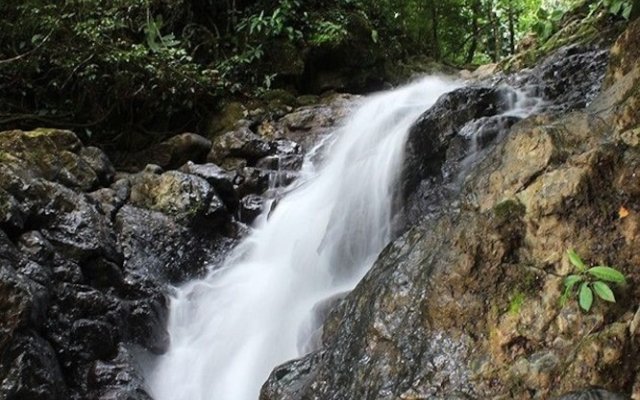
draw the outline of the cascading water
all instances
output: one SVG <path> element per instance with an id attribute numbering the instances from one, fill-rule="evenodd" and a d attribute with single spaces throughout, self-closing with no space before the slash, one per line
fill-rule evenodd
<path id="1" fill-rule="evenodd" d="M 408 130 L 418 116 L 443 94 L 456 88 L 458 84 L 444 79 L 431 77 L 403 88 L 369 98 L 341 130 L 336 132 L 322 151 L 326 152 L 325 160 L 319 168 L 311 161 L 314 157 L 308 156 L 295 189 L 286 195 L 268 216 L 263 215 L 252 232 L 235 250 L 222 267 L 213 271 L 204 279 L 190 283 L 178 289 L 172 303 L 168 330 L 171 336 L 170 349 L 158 361 L 147 377 L 152 393 L 157 400 L 257 400 L 261 386 L 273 368 L 284 361 L 301 356 L 308 348 L 313 332 L 313 309 L 316 304 L 341 292 L 352 289 L 364 275 L 390 238 L 394 184 L 402 167 L 403 151 Z"/>

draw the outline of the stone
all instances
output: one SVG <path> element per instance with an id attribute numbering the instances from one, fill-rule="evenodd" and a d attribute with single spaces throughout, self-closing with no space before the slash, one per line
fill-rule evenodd
<path id="1" fill-rule="evenodd" d="M 141 374 L 135 367 L 135 362 L 134 357 L 128 349 L 121 345 L 118 349 L 118 354 L 114 359 L 107 361 L 98 360 L 94 363 L 89 371 L 87 379 L 88 385 L 92 390 L 94 398 L 102 400 L 152 400 L 151 396 L 147 393 L 146 385 Z"/>
<path id="2" fill-rule="evenodd" d="M 239 213 L 239 217 L 240 221 L 247 224 L 251 224 L 263 211 L 265 206 L 265 200 L 262 196 L 256 195 L 248 195 L 241 199 L 240 204 Z"/>
<path id="3" fill-rule="evenodd" d="M 227 158 L 241 158 L 246 159 L 250 162 L 254 162 L 258 159 L 272 153 L 272 149 L 269 143 L 251 131 L 248 125 L 244 125 L 233 131 L 228 132 L 214 139 L 211 151 L 206 160 L 218 164 L 222 163 Z"/>
<path id="4" fill-rule="evenodd" d="M 2 352 L 2 363 L 0 363 L 0 397 L 7 399 L 61 400 L 69 399 L 67 389 L 62 372 L 53 350 L 49 344 L 35 333 L 29 332 L 15 338 L 10 347 Z M 8 360 L 13 362 L 5 362 Z"/>
<path id="5" fill-rule="evenodd" d="M 195 164 L 188 161 L 181 169 L 183 172 L 200 177 L 208 182 L 214 189 L 231 213 L 237 209 L 238 203 L 238 196 L 234 187 L 236 175 L 235 173 L 231 173 L 212 163 L 202 164 Z"/>
<path id="6" fill-rule="evenodd" d="M 101 186 L 108 186 L 112 181 L 115 175 L 115 170 L 111 162 L 105 153 L 100 149 L 96 147 L 84 147 L 80 150 L 79 154 L 83 161 L 87 163 L 96 174 L 98 181 Z"/>
<path id="7" fill-rule="evenodd" d="M 158 175 L 143 172 L 132 177 L 131 182 L 131 190 L 129 201 L 133 205 L 164 213 L 187 225 L 198 224 L 208 222 L 214 224 L 224 223 L 228 217 L 225 207 L 210 184 L 204 179 L 197 176 L 175 171 L 171 171 Z"/>
<path id="8" fill-rule="evenodd" d="M 215 229 L 206 230 L 207 234 L 194 235 L 193 231 L 164 214 L 157 211 L 148 210 L 126 205 L 117 213 L 115 221 L 115 227 L 118 234 L 118 240 L 124 255 L 124 269 L 127 274 L 132 274 L 136 276 L 148 276 L 161 281 L 181 282 L 188 277 L 194 277 L 204 272 L 207 262 L 215 258 L 214 255 L 225 240 L 220 239 Z"/>

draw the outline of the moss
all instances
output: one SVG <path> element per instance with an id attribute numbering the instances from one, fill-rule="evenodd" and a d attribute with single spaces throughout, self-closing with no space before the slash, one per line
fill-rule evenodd
<path id="1" fill-rule="evenodd" d="M 514 294 L 511 298 L 509 306 L 508 312 L 513 315 L 518 315 L 520 312 L 525 299 L 525 294 L 519 291 L 518 292 Z"/>
<path id="2" fill-rule="evenodd" d="M 512 199 L 501 201 L 501 202 L 494 206 L 493 211 L 495 217 L 498 221 L 500 223 L 508 222 L 514 219 L 520 218 L 526 212 L 524 205 L 516 200 Z"/>

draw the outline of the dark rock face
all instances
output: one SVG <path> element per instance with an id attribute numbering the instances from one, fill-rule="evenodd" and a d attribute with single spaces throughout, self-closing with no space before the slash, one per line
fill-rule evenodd
<path id="1" fill-rule="evenodd" d="M 204 177 L 173 171 L 157 175 L 150 172 L 143 172 L 114 182 L 114 168 L 100 149 L 83 147 L 72 132 L 58 130 L 39 130 L 30 132 L 13 131 L 0 134 L 0 193 L 2 202 L 0 217 L 0 361 L 0 399 L 150 399 L 126 347 L 136 345 L 155 353 L 165 351 L 169 340 L 165 329 L 168 303 L 165 292 L 167 282 L 177 282 L 202 272 L 233 240 L 222 236 L 231 217 L 213 186 Z"/>
<path id="2" fill-rule="evenodd" d="M 598 90 L 580 82 L 570 94 L 558 86 L 539 89 L 549 97 L 539 111 L 545 113 L 519 122 L 499 117 L 502 101 L 489 86 L 464 90 L 474 94 L 469 100 L 460 92 L 444 96 L 435 107 L 441 115 L 452 115 L 445 123 L 427 111 L 410 134 L 404 190 L 410 207 L 416 193 L 429 196 L 434 209 L 419 212 L 409 228 L 383 251 L 369 273 L 352 293 L 335 305 L 324 324 L 321 346 L 308 355 L 275 368 L 262 390 L 260 400 L 285 399 L 437 399 L 532 398 L 597 399 L 640 398 L 640 389 L 637 305 L 640 293 L 637 288 L 616 288 L 617 304 L 610 306 L 600 303 L 589 313 L 582 313 L 575 300 L 562 307 L 557 303 L 563 288 L 563 278 L 573 271 L 564 254 L 571 247 L 591 262 L 618 266 L 631 281 L 638 279 L 639 206 L 638 185 L 630 177 L 638 171 L 639 146 L 632 133 L 637 123 L 638 72 L 635 67 L 582 111 L 559 115 L 564 110 L 577 110 Z M 604 68 L 590 70 L 599 59 L 566 51 L 557 63 L 549 62 L 542 76 L 550 82 L 554 76 L 569 86 L 574 76 L 588 77 Z M 466 171 L 450 161 L 467 157 L 469 147 L 460 136 L 479 118 L 486 150 Z M 623 218 L 616 217 L 621 203 L 632 212 Z M 494 132 L 513 125 L 508 135 Z M 492 136 L 503 140 L 490 145 Z M 580 389 L 596 385 L 605 389 Z"/>

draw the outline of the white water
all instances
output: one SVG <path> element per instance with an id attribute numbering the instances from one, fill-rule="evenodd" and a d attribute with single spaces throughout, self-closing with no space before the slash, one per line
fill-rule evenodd
<path id="1" fill-rule="evenodd" d="M 327 151 L 323 166 L 314 166 L 309 155 L 296 189 L 285 196 L 268 218 L 263 214 L 255 229 L 236 249 L 222 268 L 215 270 L 207 278 L 180 287 L 172 301 L 169 325 L 171 344 L 169 351 L 160 358 L 147 378 L 155 400 L 257 400 L 261 386 L 275 366 L 305 354 L 315 329 L 313 311 L 315 305 L 336 294 L 353 288 L 368 270 L 379 253 L 390 239 L 394 185 L 402 166 L 404 146 L 408 131 L 413 122 L 443 94 L 456 88 L 456 83 L 432 76 L 404 88 L 370 97 L 321 151 Z"/>

